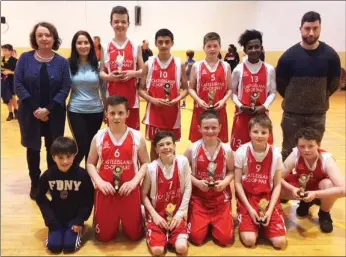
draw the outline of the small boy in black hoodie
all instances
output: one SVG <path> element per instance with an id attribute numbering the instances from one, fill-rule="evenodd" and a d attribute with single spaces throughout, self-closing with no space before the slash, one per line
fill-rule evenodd
<path id="1" fill-rule="evenodd" d="M 48 238 L 46 241 L 46 245 L 49 250 L 54 253 L 58 253 L 63 250 L 67 252 L 72 252 L 81 247 L 81 235 L 84 223 L 89 217 L 93 208 L 94 196 L 94 188 L 91 180 L 87 172 L 82 168 L 76 165 L 73 165 L 74 159 L 77 153 L 77 145 L 73 139 L 66 137 L 59 137 L 53 143 L 50 149 L 50 152 L 56 164 L 50 168 L 40 177 L 38 191 L 36 200 L 48 229 Z M 46 193 L 50 191 L 51 201 L 47 198 Z"/>

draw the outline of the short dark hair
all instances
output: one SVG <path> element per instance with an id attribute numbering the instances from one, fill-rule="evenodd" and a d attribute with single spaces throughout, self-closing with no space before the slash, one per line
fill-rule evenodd
<path id="1" fill-rule="evenodd" d="M 3 49 L 7 49 L 9 51 L 13 51 L 13 46 L 10 44 L 5 44 L 0 47 Z"/>
<path id="2" fill-rule="evenodd" d="M 194 51 L 192 50 L 187 50 L 186 53 L 187 56 L 192 59 L 194 56 Z"/>
<path id="3" fill-rule="evenodd" d="M 123 104 L 125 107 L 127 112 L 129 108 L 129 106 L 127 98 L 124 97 L 119 95 L 111 95 L 113 96 L 109 96 L 106 100 L 106 110 L 108 110 L 108 106 L 114 106 Z"/>
<path id="4" fill-rule="evenodd" d="M 127 15 L 127 19 L 128 23 L 130 23 L 129 18 L 129 14 L 127 8 L 123 6 L 115 6 L 114 8 L 113 6 L 110 16 L 110 22 L 112 22 L 113 14 L 125 14 Z"/>
<path id="5" fill-rule="evenodd" d="M 154 146 L 156 147 L 158 142 L 164 138 L 169 137 L 171 137 L 174 144 L 175 144 L 176 140 L 176 139 L 174 135 L 171 131 L 167 131 L 161 130 L 162 131 L 158 131 L 155 135 L 153 141 Z"/>
<path id="6" fill-rule="evenodd" d="M 218 113 L 214 110 L 207 110 L 205 111 L 201 114 L 201 115 L 199 119 L 200 124 L 201 124 L 203 120 L 210 119 L 217 119 L 220 123 L 220 118 Z"/>
<path id="7" fill-rule="evenodd" d="M 257 124 L 263 127 L 268 129 L 271 134 L 273 129 L 272 122 L 270 119 L 267 115 L 263 114 L 264 115 L 258 115 L 254 117 L 249 121 L 248 128 L 249 132 L 251 130 L 253 126 Z"/>
<path id="8" fill-rule="evenodd" d="M 314 11 L 308 11 L 310 12 L 305 13 L 302 18 L 301 21 L 301 25 L 302 27 L 305 22 L 312 22 L 319 21 L 320 24 L 321 22 L 321 18 L 320 14 Z"/>
<path id="9" fill-rule="evenodd" d="M 62 136 L 55 139 L 50 148 L 50 154 L 53 156 L 66 155 L 70 155 L 77 154 L 78 150 L 77 144 L 76 144 L 75 140 L 69 137 L 64 137 Z"/>
<path id="10" fill-rule="evenodd" d="M 77 32 L 76 32 L 72 40 L 71 47 L 71 52 L 69 60 L 68 59 L 72 76 L 77 74 L 80 65 L 79 58 L 80 60 L 79 55 L 76 47 L 76 43 L 80 35 L 84 36 L 87 38 L 90 45 L 90 50 L 87 59 L 88 64 L 91 66 L 92 70 L 98 73 L 98 63 L 95 50 L 94 43 L 89 33 L 85 31 L 81 30 Z"/>
<path id="11" fill-rule="evenodd" d="M 167 36 L 171 38 L 172 42 L 174 42 L 174 37 L 173 33 L 169 30 L 165 28 L 158 30 L 155 35 L 155 43 L 158 38 L 159 37 L 163 37 Z"/>
<path id="12" fill-rule="evenodd" d="M 219 34 L 215 32 L 210 32 L 206 34 L 203 39 L 203 46 L 205 46 L 207 42 L 213 40 L 217 40 L 220 45 L 221 45 L 221 38 Z"/>
<path id="13" fill-rule="evenodd" d="M 244 48 L 246 47 L 249 41 L 256 39 L 260 40 L 260 43 L 263 44 L 262 37 L 262 33 L 260 31 L 254 30 L 247 30 L 241 34 L 238 40 L 239 45 L 240 45 Z"/>
<path id="14" fill-rule="evenodd" d="M 39 22 L 34 26 L 32 31 L 30 34 L 30 43 L 32 48 L 36 50 L 38 50 L 38 45 L 36 41 L 36 31 L 39 26 L 47 28 L 50 32 L 53 37 L 54 42 L 52 48 L 54 50 L 58 50 L 62 42 L 58 34 L 56 27 L 52 24 L 48 22 Z"/>
<path id="15" fill-rule="evenodd" d="M 301 139 L 310 140 L 314 140 L 316 141 L 318 145 L 320 145 L 322 138 L 322 137 L 321 133 L 317 130 L 311 127 L 305 127 L 300 129 L 299 129 L 297 133 L 295 135 L 295 140 L 296 144 L 298 144 L 298 140 Z"/>

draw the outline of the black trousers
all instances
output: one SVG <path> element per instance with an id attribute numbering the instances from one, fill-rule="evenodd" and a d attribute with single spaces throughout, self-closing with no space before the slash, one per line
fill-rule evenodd
<path id="1" fill-rule="evenodd" d="M 39 183 L 39 178 L 41 173 L 40 166 L 40 150 L 36 150 L 29 148 L 27 148 L 27 162 L 29 171 L 29 175 L 31 180 L 31 186 L 37 188 Z M 46 151 L 46 156 L 47 166 L 48 168 L 54 165 L 55 165 L 55 163 L 50 153 L 50 148 L 52 144 L 53 140 L 52 135 L 50 132 L 49 127 L 49 122 L 45 123 L 46 122 L 42 122 L 41 125 L 41 134 L 44 138 Z"/>
<path id="2" fill-rule="evenodd" d="M 296 145 L 295 139 L 295 135 L 298 131 L 300 129 L 304 127 L 311 127 L 319 131 L 323 137 L 325 130 L 326 114 L 321 114 L 305 115 L 289 113 L 284 112 L 281 123 L 282 130 L 283 134 L 282 153 L 282 157 L 283 161 L 288 157 L 292 150 Z"/>
<path id="3" fill-rule="evenodd" d="M 91 142 L 94 136 L 100 128 L 102 124 L 103 120 L 104 114 L 103 112 L 99 113 L 77 113 L 68 111 L 68 118 L 70 129 L 71 130 L 78 147 L 78 153 L 75 159 L 76 164 L 80 165 L 81 161 L 85 158 L 85 163 L 86 163 L 90 148 Z"/>

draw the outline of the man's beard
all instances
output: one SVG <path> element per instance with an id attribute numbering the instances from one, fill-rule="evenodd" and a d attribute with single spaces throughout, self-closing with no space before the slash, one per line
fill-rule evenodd
<path id="1" fill-rule="evenodd" d="M 319 39 L 319 36 L 315 37 L 309 37 L 311 36 L 306 37 L 303 37 L 302 35 L 302 39 L 306 44 L 311 45 L 315 44 Z"/>

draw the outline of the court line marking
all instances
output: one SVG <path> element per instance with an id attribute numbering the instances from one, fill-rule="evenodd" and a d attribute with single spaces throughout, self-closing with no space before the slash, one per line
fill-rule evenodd
<path id="1" fill-rule="evenodd" d="M 340 134 L 339 133 L 334 131 L 330 129 L 327 129 L 326 127 L 326 131 L 327 131 L 332 134 L 333 134 L 345 140 L 346 140 L 346 137 L 344 135 Z"/>

